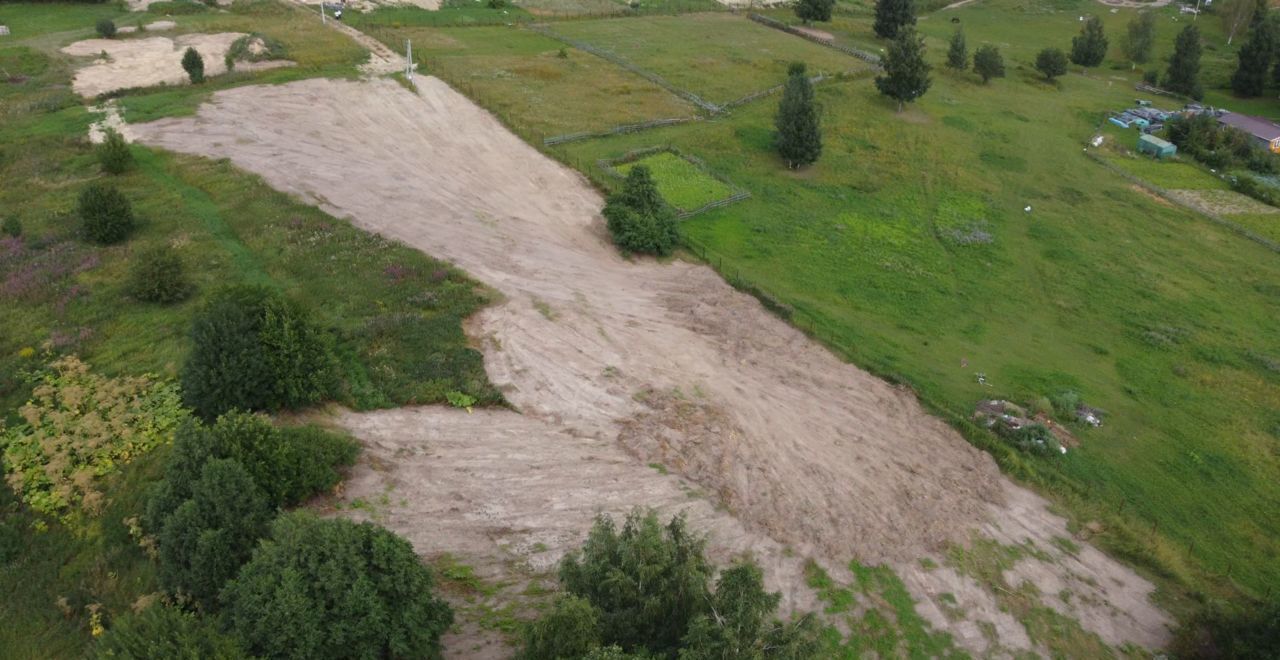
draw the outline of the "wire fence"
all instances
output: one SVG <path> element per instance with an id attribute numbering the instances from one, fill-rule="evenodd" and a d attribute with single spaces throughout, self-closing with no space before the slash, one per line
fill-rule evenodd
<path id="1" fill-rule="evenodd" d="M 676 208 L 678 219 L 685 219 L 713 209 L 724 207 L 751 197 L 750 192 L 736 185 L 716 173 L 701 159 L 684 153 L 674 146 L 662 145 L 635 149 L 615 158 L 597 160 L 596 164 L 600 170 L 616 179 L 623 178 L 623 174 L 616 169 L 617 165 L 629 163 L 660 153 L 670 153 L 691 163 L 701 172 L 730 188 L 734 192 L 730 196 L 709 202 L 694 209 L 686 210 Z"/>
<path id="2" fill-rule="evenodd" d="M 682 124 L 701 120 L 701 117 L 693 117 L 666 118 L 631 124 L 622 125 L 598 131 L 589 131 L 546 137 L 542 141 L 545 146 L 550 146 L 583 140 L 637 132 L 650 129 Z"/>
<path id="3" fill-rule="evenodd" d="M 575 48 L 599 57 L 646 79 L 673 94 L 682 98 L 709 113 L 717 114 L 723 111 L 719 105 L 710 102 L 691 92 L 678 87 L 670 83 L 660 76 L 638 66 L 607 50 L 599 48 L 585 42 L 560 35 L 551 30 L 548 26 L 539 24 L 532 24 L 527 27 L 533 31 L 571 46 Z"/>
<path id="4" fill-rule="evenodd" d="M 881 67 L 881 59 L 878 55 L 859 49 L 834 43 L 830 40 L 821 38 L 772 18 L 755 13 L 748 13 L 747 17 L 751 20 L 761 24 L 802 38 L 812 42 L 838 51 L 865 61 L 877 67 Z"/>

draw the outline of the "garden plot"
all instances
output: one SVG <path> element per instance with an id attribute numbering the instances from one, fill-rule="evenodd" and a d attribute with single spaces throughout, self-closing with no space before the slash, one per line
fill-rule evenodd
<path id="1" fill-rule="evenodd" d="M 194 115 L 135 127 L 140 141 L 230 161 L 359 225 L 443 257 L 501 291 L 504 300 L 473 317 L 469 333 L 484 348 L 486 370 L 516 409 L 471 416 L 453 409 L 427 408 L 341 417 L 370 447 L 369 464 L 347 491 L 348 497 L 404 499 L 405 514 L 387 513 L 388 526 L 416 541 L 423 552 L 447 551 L 454 542 L 488 570 L 512 572 L 511 563 L 546 566 L 575 542 L 570 533 L 591 510 L 621 506 L 609 493 L 626 492 L 625 504 L 668 506 L 682 485 L 720 556 L 746 550 L 769 560 L 780 546 L 834 567 L 854 556 L 868 563 L 913 561 L 978 529 L 1027 536 L 1044 546 L 1066 526 L 1037 496 L 1007 483 L 991 459 L 941 421 L 925 413 L 913 395 L 842 361 L 698 264 L 624 260 L 603 236 L 599 196 L 577 175 L 546 159 L 440 80 L 419 77 L 417 95 L 386 79 L 362 83 L 321 79 L 220 91 Z M 1107 613 L 1126 641 L 1147 645 L 1162 642 L 1164 616 L 1152 608 Z M 1151 585 L 1098 553 L 1087 560 L 1124 575 L 1123 585 L 1103 583 L 1109 602 L 1145 599 Z M 804 605 L 804 589 L 782 563 L 769 577 L 791 606 Z M 498 489 L 503 473 L 525 475 L 531 465 L 540 469 L 526 488 Z M 543 517 L 527 529 L 505 522 L 524 519 L 521 511 L 538 511 Z M 1060 570 L 1054 562 L 1040 562 L 1043 571 Z M 664 465 L 670 480 L 646 464 Z M 912 585 L 934 579 L 921 573 Z"/>
<path id="2" fill-rule="evenodd" d="M 91 39 L 77 42 L 63 48 L 62 53 L 80 57 L 95 57 L 92 63 L 78 70 L 71 85 L 75 91 L 85 97 L 94 97 L 117 90 L 165 85 L 183 85 L 190 81 L 180 62 L 187 48 L 193 48 L 203 56 L 205 76 L 213 76 L 227 72 L 224 57 L 237 40 L 247 35 L 235 32 L 212 34 L 188 34 L 171 39 L 167 37 L 150 37 L 138 39 Z M 290 65 L 286 61 L 254 62 L 251 68 L 258 69 Z"/>
<path id="3" fill-rule="evenodd" d="M 670 85 L 693 93 L 713 103 L 724 104 L 785 83 L 788 65 L 797 61 L 806 63 L 812 75 L 868 70 L 869 65 L 860 60 L 801 38 L 762 26 L 736 15 L 720 13 L 556 23 L 551 29 L 555 34 L 590 44 L 666 80 Z"/>
<path id="4" fill-rule="evenodd" d="M 717 202 L 725 201 L 739 193 L 732 186 L 710 174 L 698 164 L 670 150 L 660 150 L 625 162 L 615 163 L 613 169 L 624 177 L 637 165 L 643 165 L 649 168 L 660 193 L 666 202 L 683 213 L 691 213 Z"/>

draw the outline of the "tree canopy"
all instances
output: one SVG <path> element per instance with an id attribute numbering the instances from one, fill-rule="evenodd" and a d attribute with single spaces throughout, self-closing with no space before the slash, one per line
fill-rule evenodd
<path id="1" fill-rule="evenodd" d="M 798 0 L 794 7 L 795 15 L 807 24 L 812 21 L 816 21 L 823 22 L 830 21 L 834 4 L 834 0 Z"/>
<path id="2" fill-rule="evenodd" d="M 925 49 L 924 40 L 915 33 L 914 29 L 903 29 L 890 45 L 883 60 L 884 74 L 875 78 L 875 83 L 880 93 L 898 102 L 898 111 L 902 109 L 904 104 L 922 96 L 930 87 L 931 81 L 929 77 L 930 67 L 924 58 Z"/>
<path id="3" fill-rule="evenodd" d="M 1146 11 L 1138 14 L 1128 23 L 1126 34 L 1121 42 L 1126 57 L 1135 64 L 1142 64 L 1149 61 L 1155 38 L 1156 12 Z"/>
<path id="4" fill-rule="evenodd" d="M 916 20 L 914 0 L 877 0 L 875 8 L 875 15 L 873 28 L 877 36 L 886 39 L 892 39 L 897 38 L 901 30 L 916 25 Z"/>
<path id="5" fill-rule="evenodd" d="M 1005 77 L 1005 70 L 1003 58 L 996 46 L 988 44 L 981 47 L 975 52 L 973 65 L 974 71 L 980 75 L 985 85 L 992 77 Z"/>
<path id="6" fill-rule="evenodd" d="M 1202 49 L 1199 32 L 1195 25 L 1191 24 L 1186 26 L 1175 39 L 1175 50 L 1169 62 L 1162 85 L 1166 89 L 1198 100 L 1203 97 L 1203 90 L 1199 81 L 1200 58 Z"/>
<path id="7" fill-rule="evenodd" d="M 822 146 L 819 110 L 815 102 L 813 86 L 806 74 L 805 66 L 801 63 L 794 63 L 790 66 L 788 78 L 775 120 L 777 150 L 790 169 L 815 163 L 822 151 Z"/>
<path id="8" fill-rule="evenodd" d="M 1095 67 L 1101 64 L 1105 58 L 1108 46 L 1108 41 L 1104 33 L 1104 27 L 1100 18 L 1092 15 L 1085 23 L 1082 29 L 1081 34 L 1073 38 L 1070 58 L 1072 62 L 1078 65 L 1088 67 Z"/>
<path id="9" fill-rule="evenodd" d="M 962 30 L 957 28 L 950 40 L 947 58 L 947 67 L 958 71 L 962 71 L 968 68 L 968 54 L 966 42 L 964 34 Z"/>
<path id="10" fill-rule="evenodd" d="M 1055 77 L 1063 75 L 1067 72 L 1068 64 L 1067 57 L 1060 49 L 1054 48 L 1046 48 L 1038 53 L 1035 63 L 1035 68 L 1048 80 L 1052 81 Z"/>
<path id="11" fill-rule="evenodd" d="M 676 215 L 662 198 L 648 166 L 637 164 L 630 169 L 620 191 L 610 196 L 603 211 L 609 231 L 614 241 L 624 252 L 661 255 L 669 255 L 679 240 Z"/>

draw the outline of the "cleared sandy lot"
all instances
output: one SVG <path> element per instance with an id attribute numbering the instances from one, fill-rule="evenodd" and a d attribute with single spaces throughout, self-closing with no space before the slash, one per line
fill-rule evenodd
<path id="1" fill-rule="evenodd" d="M 226 158 L 336 215 L 455 263 L 504 294 L 505 300 L 472 318 L 470 332 L 482 346 L 490 375 L 520 411 L 463 412 L 435 407 L 343 416 L 340 421 L 367 442 L 368 456 L 348 487 L 349 497 L 389 495 L 381 521 L 409 537 L 422 553 L 456 552 L 496 573 L 509 570 L 513 559 L 545 568 L 579 540 L 595 510 L 622 512 L 634 504 L 689 510 L 721 558 L 748 551 L 760 557 L 789 604 L 807 607 L 812 599 L 800 581 L 799 562 L 810 555 L 833 570 L 851 559 L 895 565 L 921 603 L 921 612 L 975 651 L 989 648 L 976 622 L 994 623 L 1005 648 L 1034 648 L 1024 633 L 981 587 L 964 576 L 921 570 L 915 561 L 978 532 L 1000 539 L 1028 538 L 1045 549 L 1066 527 L 1036 496 L 1007 482 L 988 457 L 923 410 L 911 395 L 837 359 L 699 264 L 623 260 L 606 240 L 598 213 L 603 201 L 579 176 L 544 157 L 439 80 L 420 76 L 416 95 L 387 80 L 364 82 L 319 80 L 222 91 L 192 117 L 132 127 L 138 140 L 179 151 Z M 1074 615 L 1109 641 L 1156 645 L 1166 637 L 1164 614 L 1145 604 L 1150 585 L 1095 550 L 1076 562 L 1030 560 L 1019 578 L 1072 583 L 1076 572 L 1116 577 L 1097 586 L 1105 597 L 1096 612 L 1084 603 Z M 969 609 L 962 620 L 950 621 L 932 599 L 968 584 Z"/>
<path id="2" fill-rule="evenodd" d="M 189 79 L 180 62 L 187 48 L 194 48 L 203 57 L 205 76 L 210 77 L 226 72 L 225 56 L 234 42 L 246 34 L 242 33 L 218 33 L 214 34 L 189 34 L 171 38 L 159 36 L 134 39 L 90 39 L 77 42 L 60 49 L 63 53 L 74 56 L 96 58 L 93 62 L 79 69 L 74 76 L 72 84 L 74 91 L 85 97 L 94 97 L 114 90 L 161 85 L 181 85 L 189 83 Z M 238 68 L 257 70 L 294 64 L 286 60 L 237 64 Z"/>

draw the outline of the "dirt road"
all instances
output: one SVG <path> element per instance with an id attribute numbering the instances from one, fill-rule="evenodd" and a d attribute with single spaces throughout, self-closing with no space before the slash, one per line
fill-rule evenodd
<path id="1" fill-rule="evenodd" d="M 721 558 L 748 550 L 765 559 L 773 589 L 783 589 L 791 605 L 807 604 L 797 567 L 802 556 L 836 568 L 855 556 L 865 563 L 893 563 L 920 599 L 937 597 L 943 575 L 912 570 L 915 560 L 976 531 L 1029 536 L 1044 547 L 1066 529 L 1039 498 L 1006 482 L 990 459 L 921 408 L 912 396 L 834 357 L 699 264 L 622 260 L 603 235 L 600 197 L 577 174 L 554 163 L 504 129 L 495 119 L 433 77 L 419 77 L 418 95 L 386 80 L 363 82 L 319 80 L 220 91 L 195 116 L 133 127 L 138 140 L 179 151 L 226 158 L 331 213 L 455 263 L 506 297 L 471 320 L 469 331 L 483 347 L 488 373 L 521 412 L 489 411 L 472 415 L 439 407 L 345 416 L 341 421 L 369 443 L 370 458 L 353 481 L 350 491 L 406 502 L 383 513 L 386 524 L 411 538 L 424 554 L 452 549 L 499 572 L 515 556 L 548 565 L 578 540 L 594 510 L 621 511 L 633 504 L 691 508 Z M 1164 640 L 1163 615 L 1151 607 L 1100 615 L 1092 630 L 1119 630 L 1115 638 L 1151 646 Z M 926 615 L 979 650 L 983 637 L 957 628 L 1009 616 L 975 594 L 971 614 L 958 624 L 935 612 Z M 1089 566 L 1124 577 L 1122 590 L 1143 602 L 1151 586 L 1097 552 Z M 1050 560 L 1033 569 L 1062 577 L 1062 564 Z M 1030 645 L 1012 629 L 1007 647 Z"/>

